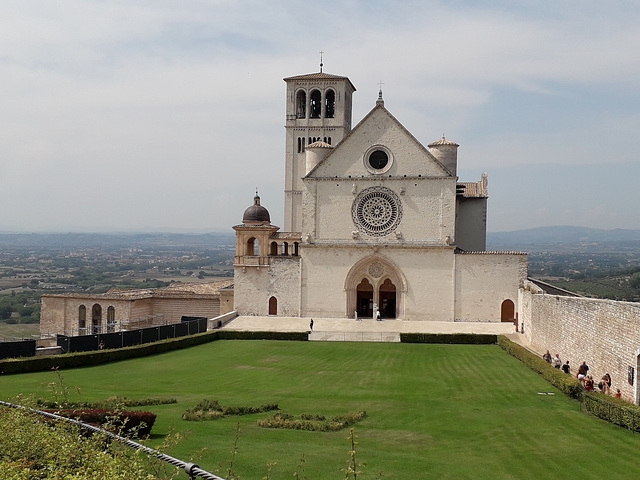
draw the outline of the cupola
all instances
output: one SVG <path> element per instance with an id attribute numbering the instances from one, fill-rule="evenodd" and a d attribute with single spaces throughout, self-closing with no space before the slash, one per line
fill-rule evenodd
<path id="1" fill-rule="evenodd" d="M 260 205 L 260 198 L 256 190 L 256 194 L 254 198 L 254 204 L 246 209 L 243 215 L 243 224 L 270 224 L 270 215 L 267 209 Z"/>

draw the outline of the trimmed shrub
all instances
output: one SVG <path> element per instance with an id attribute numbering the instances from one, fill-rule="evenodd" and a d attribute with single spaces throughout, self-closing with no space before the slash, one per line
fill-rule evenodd
<path id="1" fill-rule="evenodd" d="M 44 410 L 45 412 L 52 413 L 65 417 L 79 420 L 86 423 L 94 425 L 99 425 L 108 430 L 113 430 L 119 435 L 127 437 L 134 437 L 145 438 L 149 436 L 157 416 L 153 413 L 149 412 L 129 411 L 120 411 L 100 409 L 65 409 L 61 410 Z"/>
<path id="2" fill-rule="evenodd" d="M 134 407 L 159 405 L 174 404 L 178 401 L 172 398 L 148 399 L 133 400 L 120 396 L 113 396 L 106 399 L 93 402 L 66 402 L 62 403 L 53 401 L 47 401 L 40 399 L 36 401 L 39 408 L 47 408 L 51 409 L 55 408 L 74 409 L 94 408 L 101 409 L 118 409 L 122 407 Z"/>
<path id="3" fill-rule="evenodd" d="M 303 414 L 298 417 L 284 413 L 276 413 L 271 418 L 258 420 L 257 424 L 262 427 L 267 428 L 274 428 L 329 432 L 332 431 L 339 431 L 352 425 L 366 417 L 366 412 L 362 411 L 358 411 L 332 417 L 328 419 L 322 415 L 310 414 Z"/>
<path id="4" fill-rule="evenodd" d="M 584 392 L 582 396 L 582 402 L 587 412 L 599 418 L 636 432 L 640 432 L 640 406 L 630 404 L 622 400 L 599 393 Z"/>
<path id="5" fill-rule="evenodd" d="M 579 399 L 584 389 L 578 380 L 571 375 L 566 374 L 561 370 L 555 368 L 539 356 L 535 354 L 518 344 L 511 341 L 503 336 L 498 336 L 498 345 L 509 354 L 521 361 L 530 368 L 543 376 L 542 377 L 565 394 L 573 398 Z"/>
<path id="6" fill-rule="evenodd" d="M 266 404 L 258 407 L 236 406 L 221 406 L 217 400 L 211 400 L 205 399 L 197 405 L 186 410 L 182 416 L 182 420 L 192 421 L 213 420 L 228 416 L 254 414 L 261 413 L 269 411 L 278 410 L 279 408 L 277 404 Z"/>
<path id="7" fill-rule="evenodd" d="M 258 331 L 233 331 L 222 330 L 217 331 L 219 339 L 234 340 L 274 340 L 297 341 L 308 341 L 308 332 L 280 332 Z"/>
<path id="8" fill-rule="evenodd" d="M 421 343 L 444 344 L 497 344 L 497 335 L 487 334 L 440 334 L 418 333 L 400 333 L 400 339 L 402 343 Z"/>

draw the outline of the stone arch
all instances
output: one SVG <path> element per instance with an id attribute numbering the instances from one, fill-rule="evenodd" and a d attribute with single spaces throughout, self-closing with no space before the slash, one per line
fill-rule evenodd
<path id="1" fill-rule="evenodd" d="M 296 94 L 296 115 L 298 119 L 302 119 L 306 118 L 307 96 L 305 90 L 299 90 Z"/>
<path id="2" fill-rule="evenodd" d="M 268 313 L 270 315 L 277 315 L 277 301 L 276 297 L 273 296 L 269 298 Z"/>
<path id="3" fill-rule="evenodd" d="M 515 316 L 515 305 L 513 301 L 509 299 L 507 299 L 502 302 L 501 307 L 501 322 L 508 322 L 513 323 Z"/>
<path id="4" fill-rule="evenodd" d="M 335 112 L 335 91 L 329 88 L 325 93 L 325 118 L 334 118 Z"/>
<path id="5" fill-rule="evenodd" d="M 107 308 L 107 332 L 110 333 L 115 331 L 115 323 L 116 325 L 115 316 L 115 309 L 112 305 Z"/>
<path id="6" fill-rule="evenodd" d="M 289 256 L 289 246 L 288 242 L 284 241 L 286 242 L 282 242 L 281 247 L 281 255 L 287 256 L 288 254 Z"/>
<path id="7" fill-rule="evenodd" d="M 270 245 L 270 255 L 273 256 L 277 256 L 278 254 L 278 246 L 277 242 L 273 241 Z"/>
<path id="8" fill-rule="evenodd" d="M 391 260 L 378 254 L 374 254 L 364 258 L 353 265 L 346 276 L 344 286 L 346 294 L 346 317 L 353 317 L 358 308 L 358 287 L 364 279 L 373 286 L 373 302 L 381 306 L 380 295 L 382 285 L 386 285 L 382 290 L 384 299 L 386 294 L 387 304 L 393 296 L 391 292 L 395 289 L 395 306 L 388 306 L 388 312 L 395 310 L 395 318 L 404 318 L 404 298 L 407 291 L 407 285 L 406 278 L 402 272 Z"/>
<path id="9" fill-rule="evenodd" d="M 102 325 L 102 308 L 100 304 L 94 304 L 92 308 L 92 333 L 96 334 L 97 333 L 101 333 Z"/>
<path id="10" fill-rule="evenodd" d="M 78 311 L 78 327 L 80 331 L 80 334 L 84 333 L 86 333 L 82 331 L 86 329 L 86 306 L 84 305 L 80 305 Z"/>
<path id="11" fill-rule="evenodd" d="M 247 240 L 246 245 L 246 251 L 245 255 L 248 256 L 258 256 L 259 254 L 259 241 L 256 237 L 252 237 Z"/>
<path id="12" fill-rule="evenodd" d="M 320 90 L 314 89 L 310 94 L 310 101 L 309 118 L 320 118 L 322 111 L 322 96 Z"/>

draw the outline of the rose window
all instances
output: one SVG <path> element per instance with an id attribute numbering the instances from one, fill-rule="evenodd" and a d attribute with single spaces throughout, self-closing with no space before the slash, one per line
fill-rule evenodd
<path id="1" fill-rule="evenodd" d="M 371 236 L 384 236 L 393 232 L 398 226 L 401 220 L 402 214 L 402 210 L 401 201 L 393 191 L 384 187 L 372 187 L 362 191 L 355 200 L 352 209 L 352 216 L 355 224 L 359 230 Z"/>

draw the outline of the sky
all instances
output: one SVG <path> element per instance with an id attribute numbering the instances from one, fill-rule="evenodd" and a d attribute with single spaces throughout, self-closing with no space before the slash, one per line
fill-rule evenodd
<path id="1" fill-rule="evenodd" d="M 445 136 L 459 144 L 458 173 L 461 181 L 478 181 L 485 171 L 489 179 L 488 231 L 498 232 L 554 225 L 640 229 L 640 188 L 640 1 L 621 1 L 408 1 L 192 0 L 3 0 L 0 4 L 0 232 L 195 232 L 232 231 L 253 199 L 256 186 L 274 224 L 282 227 L 284 203 L 285 77 L 319 71 L 320 54 L 323 50 L 324 72 L 349 77 L 357 89 L 353 101 L 354 126 L 375 106 L 381 81 L 386 108 L 424 145 Z"/>

